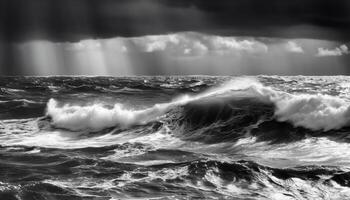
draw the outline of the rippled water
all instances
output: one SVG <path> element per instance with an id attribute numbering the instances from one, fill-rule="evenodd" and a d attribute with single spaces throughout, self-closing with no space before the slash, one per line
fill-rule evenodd
<path id="1" fill-rule="evenodd" d="M 269 76 L 247 77 L 127 77 L 123 78 L 101 77 L 0 77 L 0 199 L 228 199 L 350 199 L 350 137 L 350 120 L 349 77 L 289 77 Z"/>

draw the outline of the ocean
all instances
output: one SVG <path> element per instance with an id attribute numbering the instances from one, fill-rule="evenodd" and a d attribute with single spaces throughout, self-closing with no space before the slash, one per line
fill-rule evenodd
<path id="1" fill-rule="evenodd" d="M 101 200 L 124 199 L 292 199 L 350 199 L 350 76 L 250 76 L 234 77 L 188 76 L 124 77 L 4 77 L 0 78 L 0 200 L 20 199 L 27 200 L 58 200 L 93 199 Z"/>

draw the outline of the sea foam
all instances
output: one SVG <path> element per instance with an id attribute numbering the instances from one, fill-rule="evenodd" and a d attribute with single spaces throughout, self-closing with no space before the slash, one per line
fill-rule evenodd
<path id="1" fill-rule="evenodd" d="M 287 121 L 293 124 L 294 126 L 307 128 L 313 130 L 319 130 L 328 131 L 334 129 L 339 129 L 345 126 L 348 126 L 350 121 L 350 102 L 339 97 L 319 94 L 292 94 L 281 91 L 274 90 L 273 88 L 264 86 L 261 84 L 254 84 L 247 91 L 251 92 L 258 98 L 272 102 L 275 106 L 275 116 L 278 121 Z"/>

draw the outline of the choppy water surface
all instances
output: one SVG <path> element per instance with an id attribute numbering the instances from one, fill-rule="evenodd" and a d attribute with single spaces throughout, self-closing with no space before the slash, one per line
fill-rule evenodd
<path id="1" fill-rule="evenodd" d="M 287 77 L 269 76 L 247 77 L 197 77 L 141 77 L 123 78 L 99 77 L 0 77 L 0 199 L 174 199 L 350 199 L 350 77 Z"/>

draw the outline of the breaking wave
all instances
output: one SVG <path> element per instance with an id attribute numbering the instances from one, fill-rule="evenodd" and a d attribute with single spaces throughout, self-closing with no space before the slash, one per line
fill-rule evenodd
<path id="1" fill-rule="evenodd" d="M 182 96 L 168 103 L 156 104 L 151 107 L 143 109 L 136 109 L 128 108 L 122 104 L 117 103 L 112 106 L 106 106 L 100 103 L 85 106 L 65 104 L 60 106 L 56 100 L 50 99 L 47 105 L 47 115 L 51 117 L 53 127 L 68 129 L 73 131 L 86 130 L 91 130 L 95 131 L 116 126 L 127 128 L 134 125 L 143 125 L 160 119 L 168 112 L 175 108 L 182 107 L 189 104 L 195 104 L 201 106 L 205 109 L 210 103 L 225 105 L 229 102 L 243 100 L 259 102 L 259 105 L 268 105 L 273 104 L 273 117 L 280 122 L 288 122 L 297 127 L 303 127 L 314 131 L 319 130 L 327 131 L 337 129 L 348 126 L 350 121 L 350 102 L 341 98 L 332 96 L 317 94 L 293 94 L 277 90 L 271 87 L 265 86 L 257 80 L 252 78 L 238 78 L 224 84 L 219 87 L 194 95 L 188 95 Z M 264 106 L 259 106 L 255 109 L 259 109 Z M 231 107 L 223 107 L 227 110 Z M 235 115 L 238 113 L 229 113 Z"/>
<path id="2" fill-rule="evenodd" d="M 349 117 L 350 97 L 342 84 L 349 82 L 349 78 L 329 77 L 261 77 L 251 78 L 223 77 L 147 77 L 119 78 L 106 77 L 84 78 L 51 77 L 47 78 L 19 78 L 0 81 L 4 88 L 0 89 L 0 152 L 2 173 L 0 173 L 0 199 L 97 199 L 184 199 L 188 198 L 211 199 L 349 199 L 350 131 Z"/>

